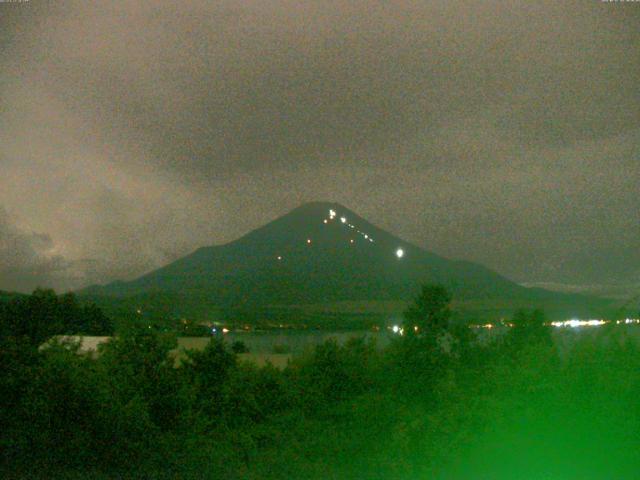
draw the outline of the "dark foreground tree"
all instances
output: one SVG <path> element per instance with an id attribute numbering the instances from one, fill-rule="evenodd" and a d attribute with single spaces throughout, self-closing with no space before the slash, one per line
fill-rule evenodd
<path id="1" fill-rule="evenodd" d="M 405 322 L 404 326 L 405 332 L 416 332 L 417 326 L 417 333 L 423 335 L 435 336 L 448 328 L 451 317 L 451 311 L 450 306 L 452 299 L 450 292 L 441 284 L 423 286 L 419 295 L 415 298 L 414 302 L 407 310 L 404 314 Z"/>
<path id="2" fill-rule="evenodd" d="M 521 309 L 516 311 L 511 322 L 513 325 L 510 335 L 511 342 L 517 347 L 532 343 L 538 343 L 551 344 L 551 328 L 548 324 L 545 314 L 542 310 L 538 309 L 530 311 Z"/>
<path id="3" fill-rule="evenodd" d="M 21 339 L 37 347 L 54 335 L 109 335 L 113 333 L 113 326 L 111 320 L 97 307 L 93 305 L 81 305 L 73 294 L 69 293 L 59 296 L 52 290 L 44 289 L 36 289 L 32 295 L 16 297 L 10 300 L 7 304 L 0 306 L 0 337 Z"/>

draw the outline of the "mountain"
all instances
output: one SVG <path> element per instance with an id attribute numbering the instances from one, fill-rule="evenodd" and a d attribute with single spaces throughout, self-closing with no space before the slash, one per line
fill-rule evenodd
<path id="1" fill-rule="evenodd" d="M 556 293 L 537 288 L 525 288 L 482 266 L 471 262 L 446 259 L 407 242 L 373 225 L 349 209 L 336 203 L 315 202 L 306 204 L 228 244 L 200 248 L 191 254 L 135 280 L 91 287 L 81 293 L 94 298 L 133 299 L 146 306 L 164 303 L 164 312 L 183 315 L 187 305 L 201 305 L 198 315 L 209 316 L 206 310 L 274 312 L 286 310 L 328 312 L 350 311 L 361 314 L 383 310 L 388 314 L 401 312 L 405 305 L 424 283 L 443 283 L 452 289 L 463 310 L 479 312 L 507 312 L 513 307 L 558 304 L 581 312 L 602 306 L 598 301 L 577 295 Z"/>

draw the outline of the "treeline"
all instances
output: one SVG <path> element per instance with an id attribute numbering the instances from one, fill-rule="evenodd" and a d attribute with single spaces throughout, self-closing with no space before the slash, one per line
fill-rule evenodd
<path id="1" fill-rule="evenodd" d="M 513 318 L 514 328 L 490 342 L 478 342 L 470 329 L 452 325 L 449 294 L 444 288 L 426 286 L 406 316 L 403 334 L 384 350 L 363 339 L 355 339 L 342 346 L 330 340 L 295 360 L 284 370 L 243 364 L 223 343 L 213 340 L 206 350 L 190 352 L 178 367 L 169 352 L 176 346 L 176 338 L 144 327 L 121 332 L 94 358 L 78 355 L 73 346 L 60 344 L 38 351 L 39 328 L 0 337 L 0 358 L 5 373 L 0 377 L 0 476 L 8 478 L 327 479 L 390 479 L 637 478 L 639 429 L 640 355 L 636 346 L 619 331 L 610 330 L 575 338 L 571 347 L 560 350 L 540 312 L 520 312 Z M 47 309 L 30 309 L 27 322 L 51 321 Z"/>
<path id="2" fill-rule="evenodd" d="M 92 304 L 81 305 L 73 293 L 57 296 L 53 290 L 37 289 L 32 295 L 14 296 L 5 301 L 0 301 L 0 336 L 25 341 L 37 346 L 48 339 L 53 335 L 110 335 L 114 332 L 113 322 L 96 306 Z"/>

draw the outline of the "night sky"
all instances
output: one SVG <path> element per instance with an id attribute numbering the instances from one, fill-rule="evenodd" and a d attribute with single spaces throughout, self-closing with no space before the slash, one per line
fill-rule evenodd
<path id="1" fill-rule="evenodd" d="M 0 289 L 26 291 L 43 284 L 61 290 L 140 275 L 203 246 L 228 242 L 310 200 L 339 201 L 375 224 L 440 255 L 477 261 L 519 282 L 553 282 L 582 285 L 611 283 L 640 284 L 640 4 L 593 0 L 463 1 L 272 1 L 34 1 L 0 4 Z"/>

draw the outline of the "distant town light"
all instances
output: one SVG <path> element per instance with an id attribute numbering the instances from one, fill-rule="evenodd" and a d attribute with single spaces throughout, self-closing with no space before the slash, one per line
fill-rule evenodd
<path id="1" fill-rule="evenodd" d="M 282 260 L 282 256 L 278 256 L 277 258 L 278 260 Z"/>
<path id="2" fill-rule="evenodd" d="M 340 219 L 343 224 L 347 222 L 347 221 L 346 217 L 341 217 L 341 219 Z"/>
<path id="3" fill-rule="evenodd" d="M 312 243 L 311 239 L 307 239 L 307 244 L 311 244 Z"/>
<path id="4" fill-rule="evenodd" d="M 398 248 L 396 251 L 396 255 L 398 258 L 402 258 L 404 255 L 404 250 L 402 248 Z"/>
<path id="5" fill-rule="evenodd" d="M 352 243 L 354 243 L 354 239 L 350 239 L 350 243 L 354 244 Z"/>
<path id="6" fill-rule="evenodd" d="M 325 218 L 323 221 L 324 224 L 327 224 L 328 222 L 327 218 L 326 220 Z"/>
<path id="7" fill-rule="evenodd" d="M 329 213 L 331 218 L 333 218 L 337 215 L 336 214 L 335 210 L 331 209 L 330 208 Z"/>
<path id="8" fill-rule="evenodd" d="M 551 321 L 551 325 L 555 327 L 567 327 L 574 328 L 586 326 L 599 326 L 608 323 L 607 321 L 598 319 L 589 320 L 585 320 L 571 319 L 571 320 L 552 322 Z"/>

